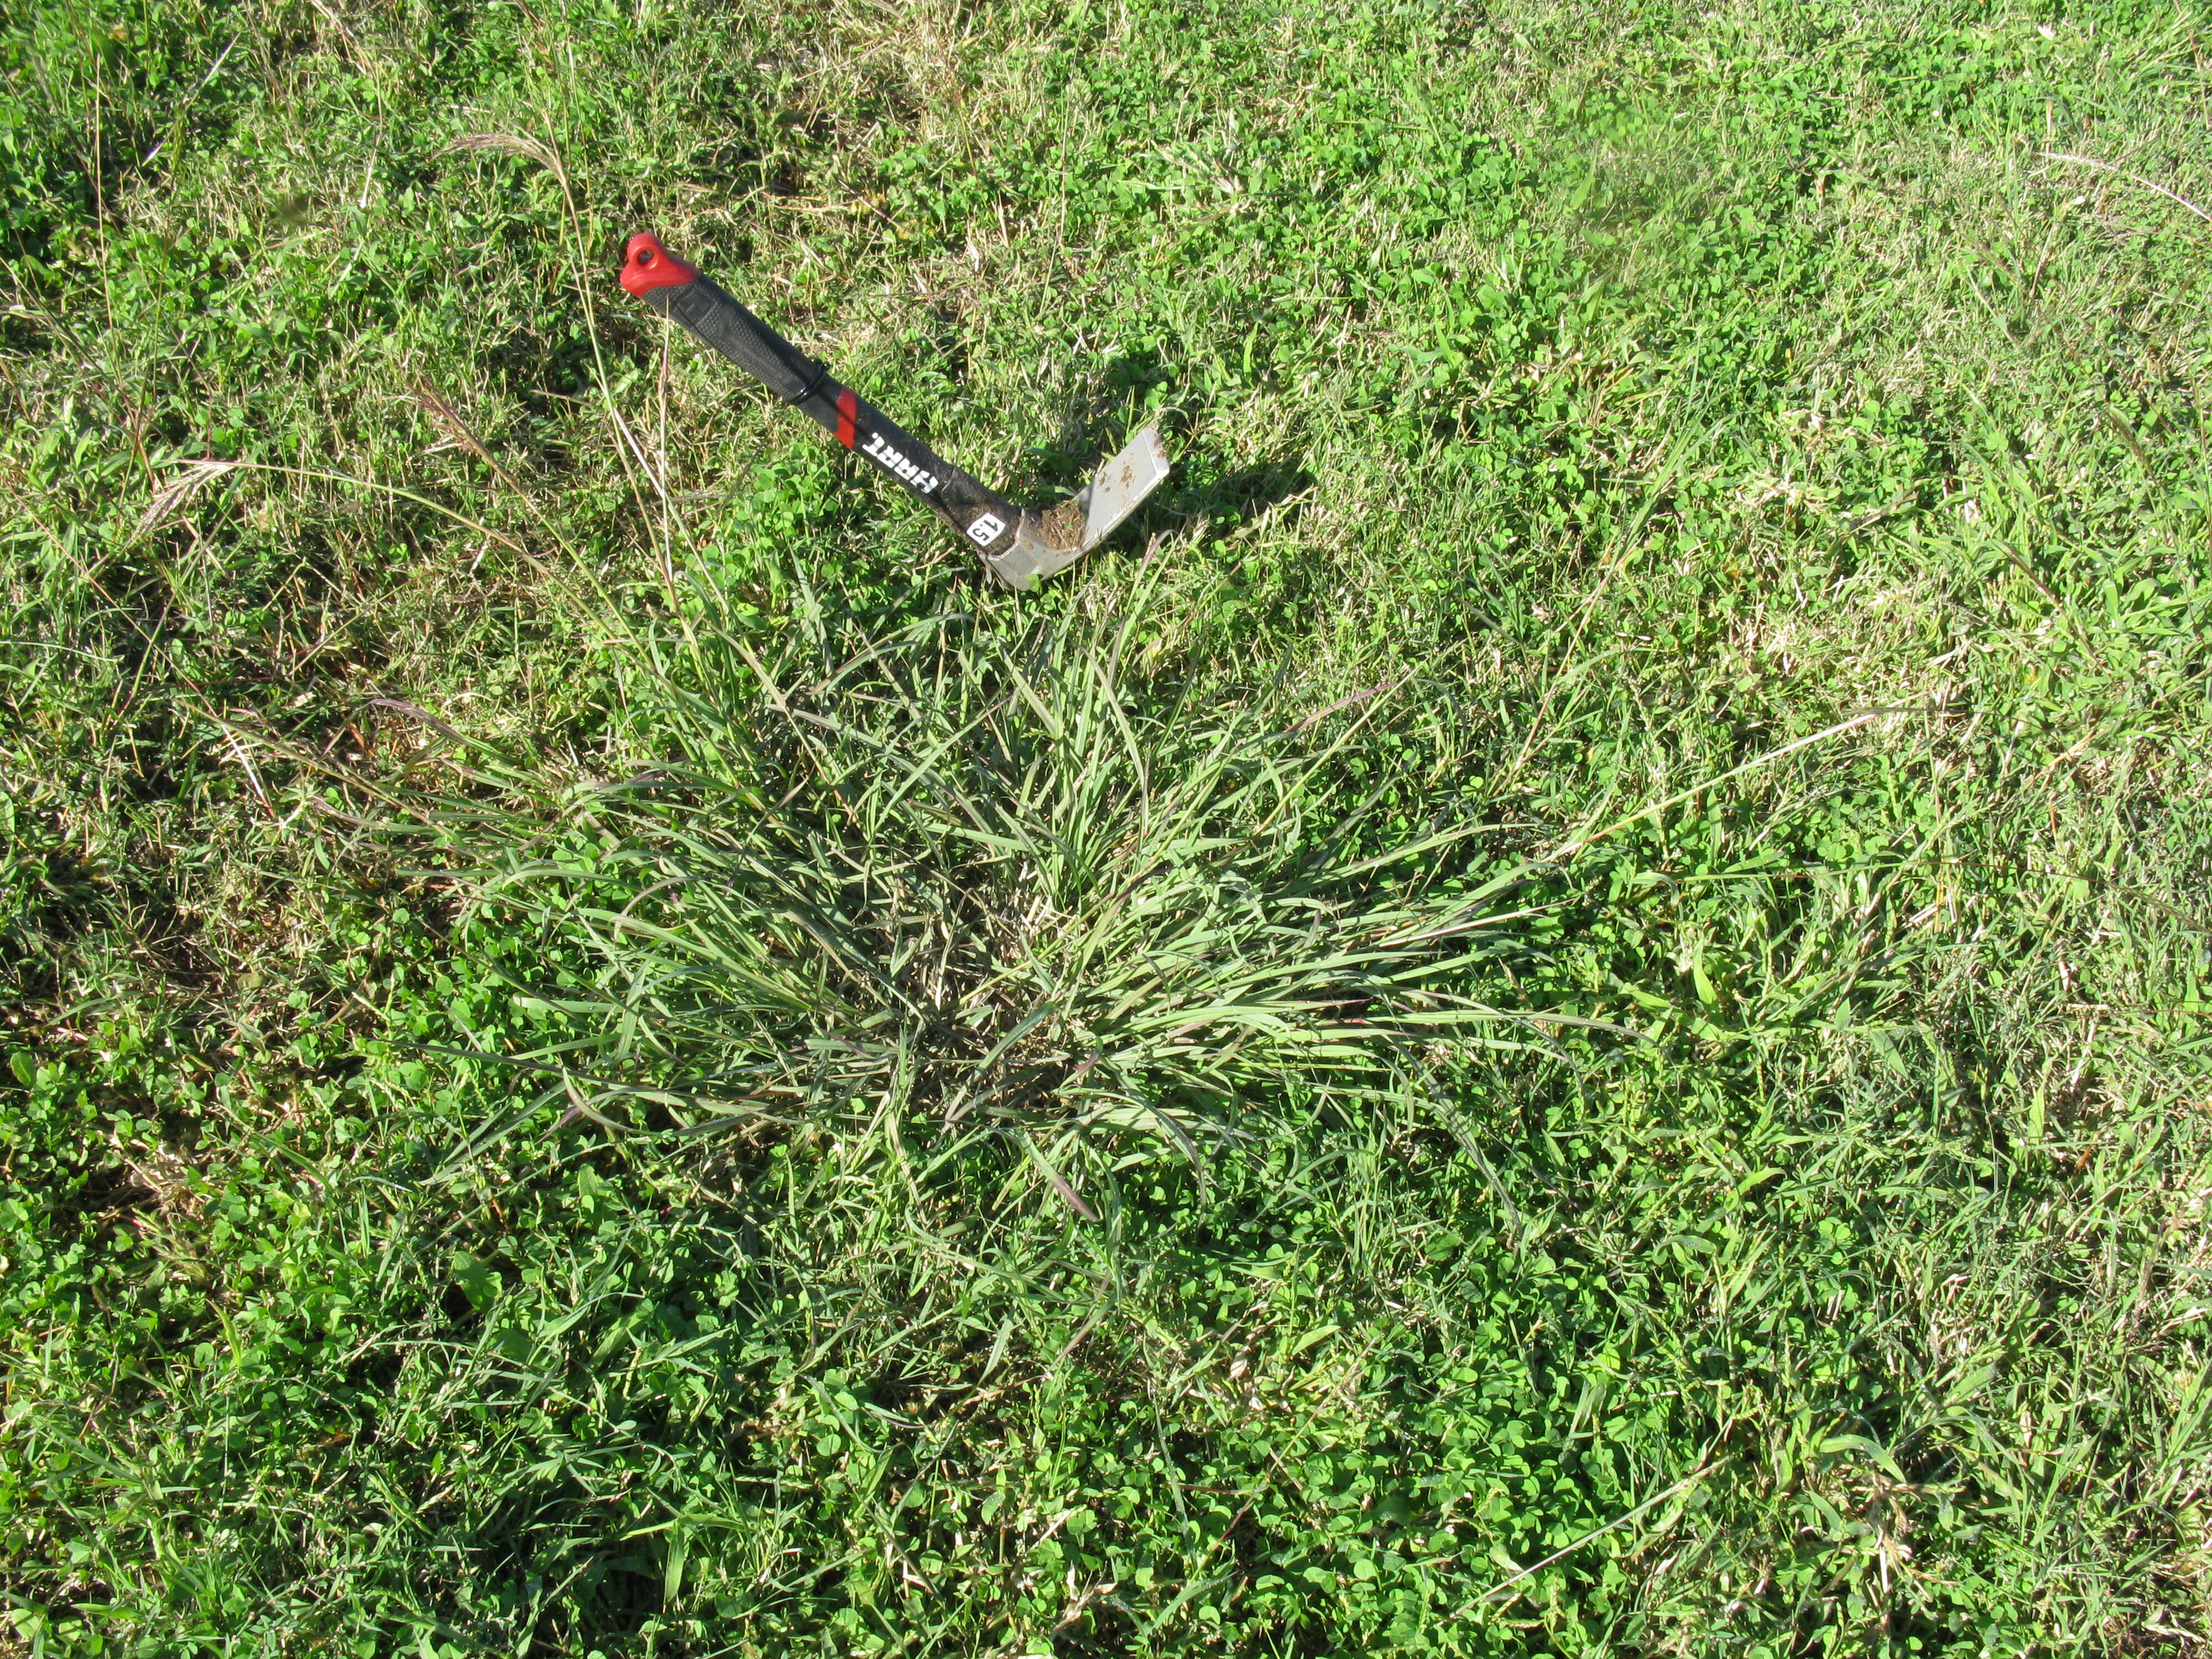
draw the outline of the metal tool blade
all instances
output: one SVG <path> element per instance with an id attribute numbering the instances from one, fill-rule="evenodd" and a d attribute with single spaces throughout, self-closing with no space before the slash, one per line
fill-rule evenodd
<path id="1" fill-rule="evenodd" d="M 1088 552 L 1119 526 L 1168 475 L 1170 468 L 1156 426 L 1148 426 L 1138 433 L 1120 453 L 1103 465 L 1078 498 L 1085 509 L 1080 550 Z"/>
<path id="2" fill-rule="evenodd" d="M 1147 426 L 1099 469 L 1090 483 L 1066 501 L 1045 512 L 1023 511 L 1012 544 L 1001 553 L 986 556 L 986 565 L 1000 586 L 1022 592 L 1074 562 L 1119 526 L 1167 476 L 1170 468 L 1156 426 Z"/>

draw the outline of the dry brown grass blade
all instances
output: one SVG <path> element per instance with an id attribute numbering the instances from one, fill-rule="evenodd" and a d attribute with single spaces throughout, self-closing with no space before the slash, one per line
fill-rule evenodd
<path id="1" fill-rule="evenodd" d="M 315 9 L 336 32 L 348 58 L 360 72 L 373 82 L 377 79 L 375 61 L 342 14 L 326 0 L 314 0 Z"/>
<path id="2" fill-rule="evenodd" d="M 2039 149 L 2039 155 L 2046 160 L 2085 167 L 2117 177 L 2170 200 L 2208 223 L 2212 223 L 2212 214 L 2172 190 L 2153 180 L 2095 158 L 2071 153 Z"/>
<path id="3" fill-rule="evenodd" d="M 565 170 L 557 155 L 543 143 L 521 135 L 500 132 L 478 131 L 462 134 L 443 147 L 446 152 L 486 152 L 512 155 L 532 160 L 548 168 L 566 185 Z"/>
<path id="4" fill-rule="evenodd" d="M 513 480 L 454 407 L 426 376 L 417 376 L 412 389 L 416 401 L 446 433 L 450 442 L 484 463 L 509 489 L 516 488 Z"/>
<path id="5" fill-rule="evenodd" d="M 484 463 L 500 484 L 513 494 L 538 522 L 574 556 L 574 548 L 526 490 L 484 445 L 461 415 L 426 376 L 417 374 L 412 388 L 415 400 L 446 433 L 449 442 Z"/>
<path id="6" fill-rule="evenodd" d="M 592 293 L 585 276 L 586 238 L 580 213 L 560 155 L 551 146 L 526 136 L 509 132 L 473 131 L 459 135 L 443 147 L 445 153 L 486 153 L 512 155 L 533 161 L 550 170 L 562 186 L 574 243 L 574 277 L 586 331 L 591 337 L 599 386 L 611 425 L 627 447 L 619 456 L 627 472 L 630 471 L 631 455 L 626 451 L 641 451 L 612 398 L 596 325 Z M 646 514 L 646 503 L 631 475 L 633 495 L 641 516 Z M 648 467 L 648 477 L 659 490 L 659 481 Z"/>
<path id="7" fill-rule="evenodd" d="M 142 538 L 161 526 L 183 507 L 199 490 L 212 480 L 237 469 L 237 463 L 210 459 L 192 462 L 185 470 L 155 491 L 135 527 L 133 539 Z"/>

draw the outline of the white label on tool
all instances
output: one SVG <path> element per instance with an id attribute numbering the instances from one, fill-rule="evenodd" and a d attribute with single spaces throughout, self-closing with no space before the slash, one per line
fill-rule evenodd
<path id="1" fill-rule="evenodd" d="M 980 545 L 987 545 L 1001 533 L 1006 527 L 1004 522 L 994 514 L 986 514 L 968 526 L 967 534 Z"/>
<path id="2" fill-rule="evenodd" d="M 925 471 L 885 443 L 880 434 L 871 434 L 864 452 L 921 494 L 933 493 L 940 482 L 935 475 Z"/>

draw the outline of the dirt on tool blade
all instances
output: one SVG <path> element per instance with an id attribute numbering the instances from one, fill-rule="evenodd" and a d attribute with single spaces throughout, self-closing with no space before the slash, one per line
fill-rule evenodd
<path id="1" fill-rule="evenodd" d="M 1048 545 L 1058 549 L 1079 545 L 1085 523 L 1086 511 L 1085 501 L 1079 497 L 1071 499 L 1042 514 L 1040 519 L 1042 536 Z"/>

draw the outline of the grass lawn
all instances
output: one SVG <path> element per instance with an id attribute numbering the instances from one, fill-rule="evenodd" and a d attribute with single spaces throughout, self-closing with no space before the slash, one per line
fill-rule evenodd
<path id="1" fill-rule="evenodd" d="M 0 23 L 0 1654 L 670 1655 L 2201 1654 L 2212 1650 L 2212 651 L 2210 40 L 2177 4 L 1295 0 L 17 0 Z M 1045 501 L 1157 416 L 1176 471 L 1115 541 L 1031 595 L 995 593 L 934 519 L 614 285 L 624 237 L 646 227 L 986 483 Z"/>

